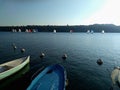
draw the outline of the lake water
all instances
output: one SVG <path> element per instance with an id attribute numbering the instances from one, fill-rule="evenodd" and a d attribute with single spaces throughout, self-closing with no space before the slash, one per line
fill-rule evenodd
<path id="1" fill-rule="evenodd" d="M 10 78 L 1 82 L 3 85 L 4 83 L 3 87 L 0 83 L 0 86 L 3 88 L 1 90 L 9 89 L 14 90 L 25 90 L 29 84 L 30 84 L 32 75 L 40 68 L 43 66 L 45 67 L 49 65 L 56 64 L 61 64 L 65 68 L 67 72 L 67 76 L 69 81 L 69 85 L 67 86 L 66 90 L 110 90 L 111 84 L 111 79 L 109 74 L 110 74 L 107 69 L 109 69 L 109 71 L 113 70 L 114 66 L 119 66 L 120 64 L 120 33 L 107 33 L 103 34 L 99 33 L 90 34 L 82 33 L 55 33 L 57 34 L 51 33 L 23 33 L 25 32 L 20 33 L 4 32 L 0 32 L 0 63 L 1 63 L 25 56 L 26 56 L 30 55 L 31 57 L 29 68 L 30 68 L 25 75 L 22 71 L 22 75 L 17 78 L 16 79 L 9 82 L 9 84 L 6 83 Z M 100 58 L 105 62 L 101 66 L 96 63 L 96 61 Z M 64 61 L 61 57 L 65 52 L 68 56 L 69 57 L 65 60 Z M 39 57 L 41 52 L 45 52 L 45 57 L 42 59 Z M 12 46 L 12 42 L 13 43 L 17 46 L 17 50 L 16 48 L 15 52 Z M 21 48 L 25 48 L 27 52 L 23 53 L 20 52 Z M 11 77 L 12 78 L 16 77 L 15 76 L 15 75 Z"/>

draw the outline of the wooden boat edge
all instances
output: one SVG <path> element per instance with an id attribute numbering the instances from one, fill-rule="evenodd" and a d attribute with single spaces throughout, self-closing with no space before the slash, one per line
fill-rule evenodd
<path id="1" fill-rule="evenodd" d="M 8 77 L 9 76 L 10 76 L 15 73 L 17 72 L 27 65 L 30 61 L 30 56 L 27 56 L 25 61 L 17 66 L 10 69 L 1 73 L 0 74 L 0 80 L 2 80 Z M 0 65 L 2 65 L 6 64 L 4 63 L 2 64 Z M 25 58 L 24 56 L 23 58 Z M 20 57 L 19 59 L 21 59 Z M 17 60 L 16 58 L 15 60 Z M 12 61 L 14 61 L 13 59 Z M 8 63 L 7 61 L 6 63 Z M 11 62 L 11 61 L 10 60 L 10 62 Z"/>

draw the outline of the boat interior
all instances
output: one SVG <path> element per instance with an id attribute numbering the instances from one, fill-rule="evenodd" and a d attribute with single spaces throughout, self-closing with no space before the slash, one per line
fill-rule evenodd
<path id="1" fill-rule="evenodd" d="M 1 73 L 10 69 L 17 66 L 23 62 L 25 61 L 23 60 L 13 60 L 15 61 L 11 61 L 0 65 L 0 73 Z"/>
<path id="2" fill-rule="evenodd" d="M 5 65 L 4 66 L 0 66 L 0 73 L 1 73 L 14 67 L 6 65 Z"/>

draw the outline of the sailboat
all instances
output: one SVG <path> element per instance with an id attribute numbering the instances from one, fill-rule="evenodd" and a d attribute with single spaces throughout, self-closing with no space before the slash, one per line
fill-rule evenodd
<path id="1" fill-rule="evenodd" d="M 53 32 L 56 33 L 56 32 L 55 28 Z"/>
<path id="2" fill-rule="evenodd" d="M 87 30 L 87 33 L 90 33 L 90 30 Z"/>
<path id="3" fill-rule="evenodd" d="M 12 32 L 15 32 L 14 28 L 13 30 L 12 28 Z"/>
<path id="4" fill-rule="evenodd" d="M 103 35 L 105 33 L 103 29 L 102 32 Z"/>
<path id="5" fill-rule="evenodd" d="M 18 32 L 21 32 L 21 29 L 19 29 Z"/>
<path id="6" fill-rule="evenodd" d="M 25 32 L 28 32 L 28 29 L 26 29 Z"/>
<path id="7" fill-rule="evenodd" d="M 95 33 L 93 32 L 95 31 L 91 30 L 91 34 Z"/>
<path id="8" fill-rule="evenodd" d="M 70 30 L 70 33 L 74 32 L 72 31 L 74 30 Z"/>
<path id="9" fill-rule="evenodd" d="M 16 28 L 15 30 L 14 28 L 14 32 L 17 32 Z"/>
<path id="10" fill-rule="evenodd" d="M 33 29 L 33 32 L 36 32 L 36 29 Z"/>

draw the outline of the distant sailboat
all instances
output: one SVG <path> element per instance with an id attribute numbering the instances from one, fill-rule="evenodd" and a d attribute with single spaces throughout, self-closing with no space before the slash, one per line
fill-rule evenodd
<path id="1" fill-rule="evenodd" d="M 13 30 L 12 28 L 12 32 L 15 32 L 14 28 Z"/>
<path id="2" fill-rule="evenodd" d="M 28 32 L 28 30 L 27 28 L 25 32 Z"/>
<path id="3" fill-rule="evenodd" d="M 95 31 L 91 30 L 91 34 L 95 33 L 93 32 Z"/>
<path id="4" fill-rule="evenodd" d="M 16 28 L 15 30 L 14 28 L 14 32 L 17 32 Z"/>
<path id="5" fill-rule="evenodd" d="M 18 32 L 21 32 L 21 29 L 18 29 Z"/>
<path id="6" fill-rule="evenodd" d="M 29 29 L 28 32 L 31 33 L 32 31 L 32 29 Z"/>
<path id="7" fill-rule="evenodd" d="M 103 29 L 102 32 L 103 35 L 105 33 Z"/>
<path id="8" fill-rule="evenodd" d="M 70 33 L 74 32 L 72 31 L 74 30 L 70 30 Z"/>
<path id="9" fill-rule="evenodd" d="M 90 32 L 90 30 L 87 30 L 88 35 Z"/>
<path id="10" fill-rule="evenodd" d="M 55 33 L 56 33 L 56 30 L 52 31 Z"/>
<path id="11" fill-rule="evenodd" d="M 33 28 L 33 32 L 36 32 L 35 28 L 34 30 Z"/>

